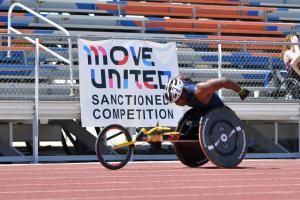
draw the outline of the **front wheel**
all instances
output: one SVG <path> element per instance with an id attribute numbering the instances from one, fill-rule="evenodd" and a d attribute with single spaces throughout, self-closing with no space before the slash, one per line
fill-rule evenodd
<path id="1" fill-rule="evenodd" d="M 101 164 L 105 167 L 112 170 L 116 170 L 121 168 L 127 164 L 131 157 L 133 149 L 133 145 L 125 145 L 121 147 L 116 148 L 116 146 L 121 144 L 125 144 L 132 141 L 132 138 L 130 134 L 127 129 L 126 129 L 122 126 L 117 124 L 113 124 L 104 128 L 98 136 L 96 142 L 96 148 L 95 146 L 97 156 Z"/>

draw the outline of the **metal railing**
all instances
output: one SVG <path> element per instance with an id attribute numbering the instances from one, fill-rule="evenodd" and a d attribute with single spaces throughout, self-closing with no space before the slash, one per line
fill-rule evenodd
<path id="1" fill-rule="evenodd" d="M 11 37 L 11 32 L 13 32 L 17 34 L 22 35 L 23 33 L 19 31 L 12 27 L 12 14 L 14 7 L 18 7 L 30 13 L 36 17 L 46 22 L 61 31 L 67 36 L 70 36 L 70 34 L 66 29 L 36 12 L 29 8 L 19 3 L 15 3 L 10 6 L 8 13 L 8 40 L 7 44 L 8 48 L 8 52 L 7 56 L 10 57 Z M 69 58 L 70 59 L 67 59 L 54 51 L 53 51 L 41 44 L 38 44 L 39 48 L 41 48 L 49 53 L 54 56 L 68 64 L 70 68 L 70 84 L 73 85 L 73 69 L 72 48 L 72 40 L 68 37 Z M 24 38 L 33 44 L 37 44 L 35 40 L 27 36 L 24 36 Z"/>

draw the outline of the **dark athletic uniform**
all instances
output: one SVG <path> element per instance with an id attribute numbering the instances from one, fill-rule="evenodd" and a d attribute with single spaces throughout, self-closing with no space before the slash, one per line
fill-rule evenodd
<path id="1" fill-rule="evenodd" d="M 188 92 L 189 98 L 188 96 L 188 101 L 187 105 L 190 107 L 202 109 L 204 110 L 213 108 L 225 106 L 223 102 L 216 93 L 213 93 L 212 97 L 208 103 L 206 104 L 203 103 L 196 98 L 194 94 L 195 88 L 195 84 L 185 83 L 185 89 L 186 87 Z"/>

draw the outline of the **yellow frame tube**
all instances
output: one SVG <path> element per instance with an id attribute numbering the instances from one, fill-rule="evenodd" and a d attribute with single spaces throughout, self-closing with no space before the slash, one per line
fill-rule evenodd
<path id="1" fill-rule="evenodd" d="M 114 150 L 117 149 L 124 147 L 129 146 L 136 143 L 136 140 L 133 140 L 129 142 L 126 142 L 119 144 L 113 147 L 115 148 L 113 148 Z"/>
<path id="2" fill-rule="evenodd" d="M 155 127 L 153 128 L 148 131 L 144 133 L 147 135 L 149 135 L 156 131 L 167 131 L 172 129 L 168 127 Z"/>

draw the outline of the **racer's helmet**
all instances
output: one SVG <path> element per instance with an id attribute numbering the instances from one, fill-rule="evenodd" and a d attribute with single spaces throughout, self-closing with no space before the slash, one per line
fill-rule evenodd
<path id="1" fill-rule="evenodd" d="M 184 83 L 179 79 L 175 78 L 171 78 L 168 82 L 165 87 L 164 95 L 168 102 L 173 103 L 177 100 L 178 100 L 181 95 L 184 88 Z"/>

